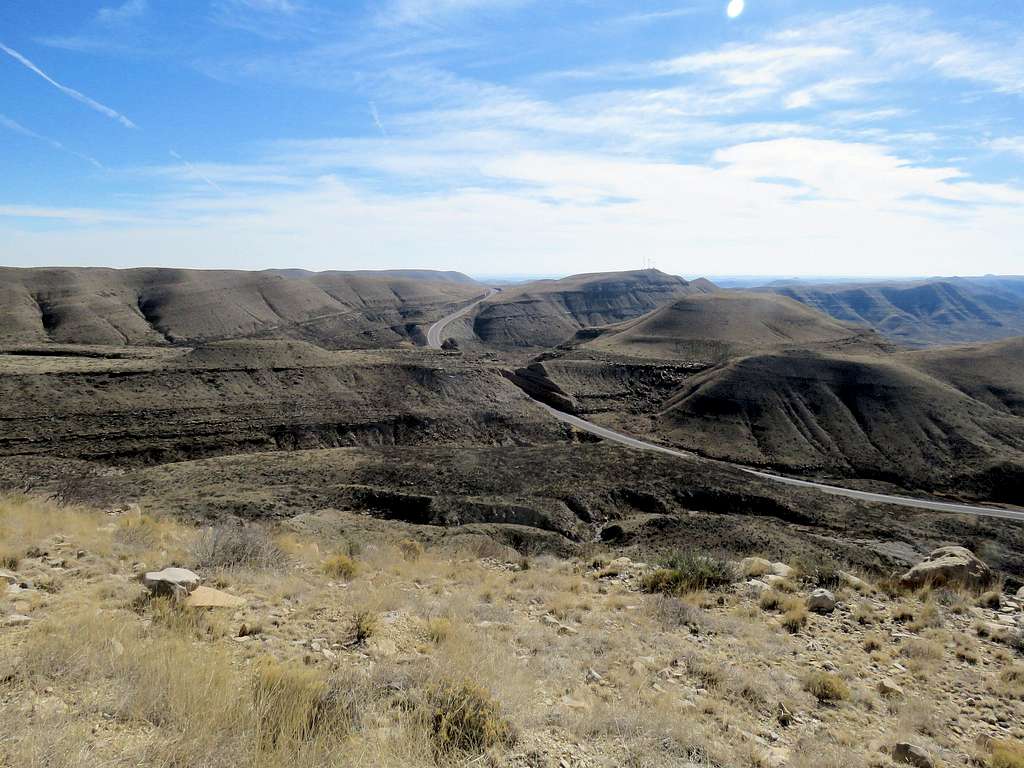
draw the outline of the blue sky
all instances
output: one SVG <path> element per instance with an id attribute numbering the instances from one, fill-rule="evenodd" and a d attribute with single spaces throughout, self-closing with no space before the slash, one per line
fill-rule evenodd
<path id="1" fill-rule="evenodd" d="M 0 263 L 11 265 L 364 268 L 431 267 L 485 274 L 558 273 L 642 267 L 646 260 L 679 274 L 774 274 L 896 275 L 1024 273 L 1024 3 L 985 0 L 879 4 L 841 0 L 747 0 L 727 15 L 727 0 L 633 1 L 557 0 L 130 0 L 113 2 L 7 0 L 0 10 Z"/>

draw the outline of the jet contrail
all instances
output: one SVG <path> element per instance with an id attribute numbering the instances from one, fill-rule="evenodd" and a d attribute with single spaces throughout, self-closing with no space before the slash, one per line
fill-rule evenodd
<path id="1" fill-rule="evenodd" d="M 171 148 L 170 155 L 181 163 L 190 171 L 208 185 L 222 194 L 226 196 L 225 190 L 204 174 L 187 160 Z"/>
<path id="2" fill-rule="evenodd" d="M 20 53 L 0 43 L 0 49 L 59 90 L 69 96 L 112 119 L 116 120 L 128 128 L 138 128 L 135 124 L 125 116 L 77 91 L 56 81 Z"/>
<path id="3" fill-rule="evenodd" d="M 17 122 L 0 113 L 0 124 L 8 129 L 24 136 L 44 142 L 56 149 L 73 155 L 91 164 L 100 169 L 104 169 L 104 166 L 97 160 L 89 156 L 70 149 L 60 142 L 37 133 L 23 126 Z"/>

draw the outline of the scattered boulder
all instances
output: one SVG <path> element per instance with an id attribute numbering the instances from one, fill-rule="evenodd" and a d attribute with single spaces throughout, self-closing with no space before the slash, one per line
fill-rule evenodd
<path id="1" fill-rule="evenodd" d="M 785 579 L 793 579 L 797 574 L 795 569 L 781 562 L 777 562 L 772 564 L 771 565 L 771 573 Z"/>
<path id="2" fill-rule="evenodd" d="M 829 591 L 822 588 L 814 590 L 807 599 L 806 603 L 808 610 L 820 613 L 832 613 L 836 607 L 836 601 L 834 595 Z"/>
<path id="3" fill-rule="evenodd" d="M 1024 585 L 1017 590 L 1016 594 L 1016 598 L 1019 600 L 1024 600 Z"/>
<path id="4" fill-rule="evenodd" d="M 958 546 L 949 546 L 936 549 L 923 561 L 914 566 L 900 577 L 900 582 L 903 586 L 914 588 L 930 585 L 934 586 L 950 584 L 955 584 L 973 588 L 980 588 L 992 583 L 992 573 L 988 566 L 967 548 Z"/>
<path id="5" fill-rule="evenodd" d="M 892 756 L 894 761 L 914 766 L 917 768 L 933 768 L 934 763 L 927 751 L 920 747 L 906 742 L 900 742 L 895 745 L 892 752 Z"/>
<path id="6" fill-rule="evenodd" d="M 4 617 L 2 626 L 10 628 L 25 626 L 31 622 L 31 618 L 27 616 L 19 614 L 12 614 Z"/>
<path id="7" fill-rule="evenodd" d="M 766 559 L 758 557 L 745 557 L 739 563 L 739 568 L 743 576 L 748 577 L 758 577 L 772 572 L 772 564 Z"/>
<path id="8" fill-rule="evenodd" d="M 159 571 L 148 572 L 143 575 L 142 582 L 154 596 L 168 596 L 178 598 L 183 598 L 195 590 L 201 582 L 201 576 L 187 569 L 176 567 L 170 567 Z"/>
<path id="9" fill-rule="evenodd" d="M 192 608 L 238 608 L 245 604 L 244 599 L 219 590 L 198 585 L 184 600 L 184 606 Z"/>
<path id="10" fill-rule="evenodd" d="M 758 597 L 769 588 L 767 583 L 758 579 L 750 579 L 744 583 L 749 594 L 754 597 Z"/>
<path id="11" fill-rule="evenodd" d="M 0 581 L 2 581 L 12 585 L 19 583 L 19 577 L 14 573 L 8 570 L 4 569 L 0 569 Z"/>
<path id="12" fill-rule="evenodd" d="M 839 571 L 838 574 L 841 580 L 849 587 L 858 592 L 865 593 L 869 593 L 873 591 L 871 585 L 867 582 L 854 575 L 844 571 Z"/>

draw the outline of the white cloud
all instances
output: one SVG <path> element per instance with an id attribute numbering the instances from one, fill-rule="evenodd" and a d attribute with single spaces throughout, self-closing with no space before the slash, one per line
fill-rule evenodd
<path id="1" fill-rule="evenodd" d="M 1024 136 L 1018 136 L 1014 137 L 1006 137 L 990 141 L 988 145 L 993 151 L 1015 154 L 1024 157 Z"/>
<path id="2" fill-rule="evenodd" d="M 506 9 L 525 4 L 531 0 L 389 0 L 379 14 L 379 21 L 387 25 L 422 24 L 464 13 L 494 9 Z"/>
<path id="3" fill-rule="evenodd" d="M 851 51 L 843 47 L 811 45 L 793 46 L 733 45 L 715 51 L 689 55 L 657 63 L 653 67 L 654 71 L 661 74 L 707 73 L 731 85 L 744 86 L 778 86 L 784 83 L 787 77 L 795 73 L 818 70 L 826 64 L 834 63 L 849 56 Z"/>
<path id="4" fill-rule="evenodd" d="M 104 24 L 121 24 L 142 17 L 148 11 L 148 0 L 128 0 L 119 6 L 109 6 L 101 8 L 97 13 L 97 21 Z"/>
<path id="5" fill-rule="evenodd" d="M 64 94 L 84 104 L 94 110 L 106 116 L 119 122 L 127 128 L 136 128 L 135 124 L 125 116 L 85 95 L 78 91 L 62 84 L 53 79 L 20 53 L 0 43 L 0 49 Z"/>

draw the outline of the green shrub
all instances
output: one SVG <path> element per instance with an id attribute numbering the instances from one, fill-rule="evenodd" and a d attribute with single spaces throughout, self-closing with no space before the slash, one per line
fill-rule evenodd
<path id="1" fill-rule="evenodd" d="M 657 592 L 665 594 L 678 594 L 703 590 L 713 590 L 732 584 L 740 578 L 733 563 L 713 557 L 686 552 L 674 555 L 665 561 L 664 567 L 645 577 L 640 585 L 646 592 Z"/>

